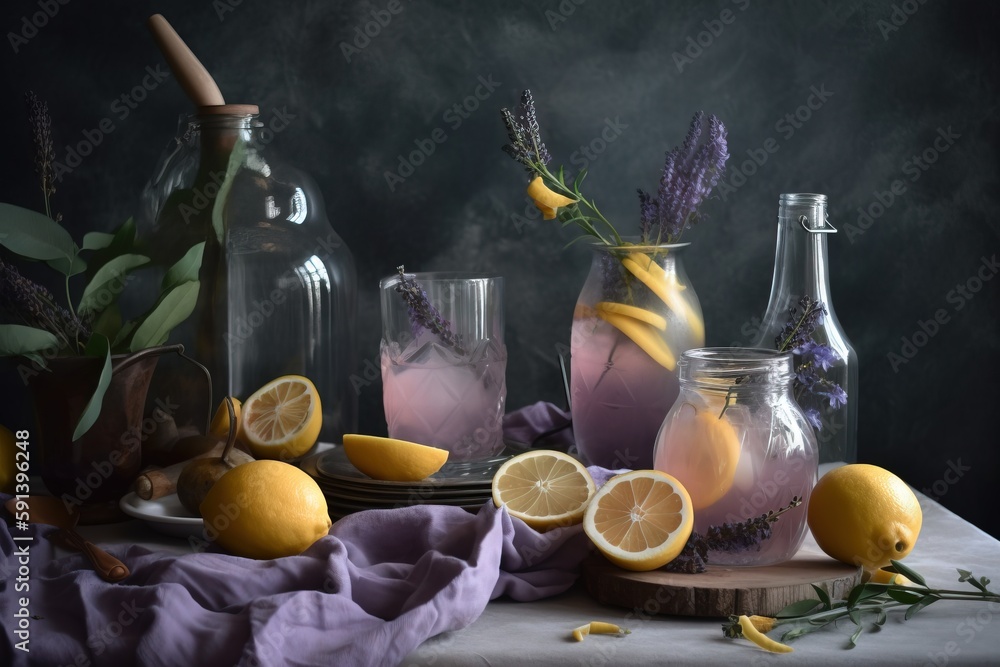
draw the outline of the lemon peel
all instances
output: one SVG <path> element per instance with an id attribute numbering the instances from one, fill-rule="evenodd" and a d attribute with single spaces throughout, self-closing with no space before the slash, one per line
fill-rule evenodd
<path id="1" fill-rule="evenodd" d="M 541 176 L 536 176 L 530 183 L 527 189 L 527 193 L 533 201 L 535 205 L 543 214 L 543 219 L 548 220 L 555 219 L 557 215 L 557 209 L 577 203 L 577 200 L 562 195 L 553 191 L 546 186 Z"/>
<path id="2" fill-rule="evenodd" d="M 768 637 L 760 632 L 746 615 L 741 615 L 738 620 L 742 630 L 743 636 L 759 647 L 767 651 L 777 653 L 791 653 L 794 649 L 790 646 L 776 641 Z"/>
<path id="3" fill-rule="evenodd" d="M 611 623 L 599 621 L 594 621 L 574 629 L 571 636 L 577 641 L 583 641 L 585 637 L 591 634 L 613 634 L 621 636 L 630 634 L 630 630 Z"/>

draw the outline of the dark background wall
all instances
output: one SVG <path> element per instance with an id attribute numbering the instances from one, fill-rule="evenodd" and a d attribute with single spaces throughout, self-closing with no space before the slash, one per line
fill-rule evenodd
<path id="1" fill-rule="evenodd" d="M 834 303 L 860 358 L 860 459 L 883 465 L 988 531 L 1000 535 L 993 495 L 1000 464 L 995 430 L 998 390 L 998 218 L 997 33 L 1000 4 L 985 2 L 856 2 L 724 0 L 709 2 L 386 2 L 144 1 L 8 0 L 0 10 L 5 97 L 1 201 L 40 207 L 21 95 L 31 88 L 51 105 L 59 160 L 106 118 L 114 127 L 60 184 L 55 203 L 79 238 L 86 229 L 110 229 L 137 209 L 139 193 L 188 104 L 173 78 L 157 83 L 146 72 L 164 64 L 143 26 L 147 15 L 163 11 L 212 72 L 230 102 L 258 103 L 266 124 L 281 114 L 289 121 L 272 146 L 315 177 L 325 196 L 333 225 L 354 251 L 360 276 L 360 363 L 377 358 L 379 327 L 376 281 L 404 261 L 410 270 L 479 269 L 500 272 L 508 281 L 509 407 L 562 398 L 555 351 L 568 342 L 572 307 L 590 263 L 585 248 L 562 249 L 574 233 L 531 218 L 522 171 L 498 149 L 505 139 L 498 110 L 515 104 L 523 87 L 534 90 L 545 139 L 557 162 L 590 168 L 587 190 L 622 230 L 638 226 L 635 186 L 655 189 L 664 152 L 681 140 L 694 110 L 719 114 L 730 130 L 729 189 L 704 206 L 711 219 L 689 234 L 688 269 L 706 314 L 709 344 L 746 343 L 768 297 L 773 260 L 777 198 L 781 192 L 824 192 L 831 197 L 831 221 L 841 229 L 830 244 Z M 385 175 L 438 127 L 447 138 L 413 173 L 391 189 Z M 384 433 L 378 381 L 361 390 L 361 430 Z M 22 424 L 30 413 L 20 384 L 8 381 L 0 417 L 8 424 Z M 608 122 L 620 130 L 589 158 L 579 150 L 600 136 Z M 151 88 L 124 118 L 122 98 L 145 80 Z M 765 144 L 778 149 L 760 159 Z"/>

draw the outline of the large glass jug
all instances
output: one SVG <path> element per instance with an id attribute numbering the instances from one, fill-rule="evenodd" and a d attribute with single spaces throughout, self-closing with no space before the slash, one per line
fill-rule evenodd
<path id="1" fill-rule="evenodd" d="M 258 121 L 256 105 L 223 105 L 199 108 L 195 115 L 182 117 L 176 139 L 166 150 L 144 191 L 139 223 L 143 237 L 152 239 L 146 250 L 161 267 L 171 266 L 195 243 L 206 241 L 200 273 L 201 286 L 195 311 L 185 324 L 175 330 L 176 336 L 212 373 L 216 405 L 226 394 L 244 399 L 267 382 L 287 373 L 310 377 L 320 393 L 323 415 L 322 441 L 336 441 L 343 433 L 357 430 L 357 396 L 350 383 L 355 353 L 356 271 L 350 251 L 328 222 L 321 194 L 309 176 L 275 158 L 269 145 L 275 132 Z"/>

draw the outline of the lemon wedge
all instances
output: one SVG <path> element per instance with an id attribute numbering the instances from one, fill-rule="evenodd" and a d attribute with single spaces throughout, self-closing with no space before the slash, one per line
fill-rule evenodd
<path id="1" fill-rule="evenodd" d="M 363 473 L 376 480 L 405 482 L 423 480 L 440 470 L 450 456 L 447 450 L 396 439 L 360 434 L 346 434 L 343 438 L 344 451 L 351 463 Z"/>

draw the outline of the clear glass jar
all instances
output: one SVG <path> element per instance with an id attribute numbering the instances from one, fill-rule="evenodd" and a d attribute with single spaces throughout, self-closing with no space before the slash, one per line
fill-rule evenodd
<path id="1" fill-rule="evenodd" d="M 700 304 L 683 266 L 682 253 L 689 244 L 642 246 L 629 244 L 621 246 L 594 245 L 590 271 L 576 304 L 572 325 L 570 394 L 574 438 L 580 454 L 587 462 L 609 468 L 649 469 L 652 465 L 656 433 L 679 392 L 675 362 L 684 350 L 704 345 L 704 325 Z M 636 276 L 643 271 L 652 277 L 653 289 Z"/>
<path id="2" fill-rule="evenodd" d="M 690 493 L 695 513 L 695 530 L 704 533 L 710 526 L 742 521 L 786 506 L 797 496 L 803 500 L 802 505 L 783 514 L 772 526 L 772 535 L 761 543 L 761 549 L 737 553 L 711 552 L 708 562 L 721 565 L 765 565 L 783 562 L 794 555 L 805 537 L 808 498 L 817 478 L 818 462 L 816 440 L 812 429 L 792 395 L 793 366 L 791 354 L 762 349 L 738 348 L 703 348 L 684 352 L 679 363 L 680 396 L 664 420 L 656 440 L 654 467 L 677 478 Z"/>
<path id="3" fill-rule="evenodd" d="M 329 224 L 321 194 L 309 176 L 277 159 L 268 145 L 283 128 L 263 126 L 253 105 L 201 107 L 195 115 L 181 118 L 177 139 L 167 148 L 142 196 L 141 236 L 152 238 L 147 250 L 159 266 L 168 267 L 197 242 L 206 241 L 200 275 L 201 287 L 195 312 L 176 332 L 178 340 L 212 371 L 215 405 L 227 394 L 243 399 L 267 382 L 284 374 L 301 374 L 311 379 L 319 390 L 323 411 L 322 441 L 333 441 L 357 428 L 357 394 L 349 382 L 355 363 L 356 272 L 351 252 Z"/>

